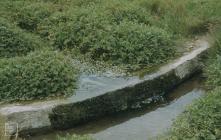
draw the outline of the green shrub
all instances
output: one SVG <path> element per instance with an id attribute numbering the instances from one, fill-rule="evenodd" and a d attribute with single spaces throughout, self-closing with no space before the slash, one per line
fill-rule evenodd
<path id="1" fill-rule="evenodd" d="M 207 80 L 207 86 L 211 88 L 213 88 L 217 86 L 221 86 L 221 27 L 217 27 L 214 33 L 215 42 L 213 47 L 209 54 L 209 59 L 206 64 L 206 66 L 204 70 L 205 71 L 205 75 L 208 79 Z"/>
<path id="2" fill-rule="evenodd" d="M 0 59 L 0 100 L 3 101 L 24 100 L 39 99 L 46 97 L 50 97 L 62 95 L 68 95 L 72 94 L 76 86 L 77 76 L 76 68 L 73 67 L 71 60 L 70 60 L 59 53 L 47 51 L 45 52 L 40 52 L 32 53 L 25 57 L 6 59 Z"/>
<path id="3" fill-rule="evenodd" d="M 165 61 L 174 54 L 174 50 L 168 45 L 170 47 L 147 47 L 153 42 L 158 45 L 168 43 L 168 38 L 164 35 L 171 37 L 170 41 L 199 34 L 200 33 L 204 33 L 210 30 L 210 26 L 214 24 L 214 21 L 220 21 L 220 10 L 221 3 L 217 0 L 208 1 L 208 0 L 155 0 L 76 0 L 72 1 L 68 0 L 46 0 L 42 1 L 36 0 L 29 1 L 25 0 L 12 0 L 8 1 L 1 1 L 2 7 L 0 10 L 0 14 L 5 18 L 18 24 L 22 28 L 37 34 L 50 43 L 56 48 L 62 50 L 66 48 L 78 48 L 82 54 L 85 54 L 96 60 L 114 61 L 114 63 L 145 64 L 157 64 Z M 130 34 L 136 29 L 140 31 L 142 26 L 146 32 L 151 32 L 163 32 L 162 35 L 156 34 L 153 40 L 149 40 L 148 45 L 144 45 L 144 38 L 147 34 L 142 32 L 136 33 L 137 37 Z M 118 29 L 124 25 L 129 29 Z M 153 51 L 156 49 L 160 49 L 159 53 Z M 129 44 L 129 48 L 124 46 Z M 160 40 L 161 43 L 155 43 Z M 130 46 L 134 44 L 134 48 Z"/>
<path id="4" fill-rule="evenodd" d="M 54 28 L 59 28 L 60 23 L 61 24 L 64 25 L 73 19 L 69 15 L 69 13 L 65 13 L 57 12 L 53 14 L 50 17 L 45 19 L 39 23 L 37 28 L 36 33 L 38 33 L 40 36 L 49 40 L 54 36 L 55 32 L 53 29 Z"/>
<path id="5" fill-rule="evenodd" d="M 140 23 L 148 25 L 151 25 L 152 23 L 153 18 L 150 13 L 149 11 L 142 7 L 138 6 L 137 1 L 129 2 L 126 0 L 111 0 L 113 1 L 108 1 L 104 4 L 103 5 L 102 10 L 105 11 L 110 20 L 115 23 L 118 24 L 125 20 L 131 21 L 133 22 Z"/>
<path id="6" fill-rule="evenodd" d="M 217 58 L 212 60 L 214 61 L 208 66 L 207 65 L 206 72 L 206 76 L 208 77 L 207 84 L 209 86 L 211 87 L 209 88 L 213 88 L 217 86 L 221 86 L 221 56 L 219 55 L 215 57 Z"/>
<path id="7" fill-rule="evenodd" d="M 83 136 L 77 135 L 69 135 L 68 133 L 68 135 L 64 137 L 59 136 L 58 135 L 57 140 L 94 140 L 92 138 L 86 135 L 81 135 Z"/>
<path id="8" fill-rule="evenodd" d="M 221 27 L 216 27 L 214 34 L 214 38 L 215 42 L 213 47 L 209 53 L 209 57 L 208 62 L 205 63 L 204 72 L 205 76 L 207 77 L 206 86 L 208 86 L 210 90 L 205 97 L 200 98 L 202 99 L 197 100 L 190 106 L 177 118 L 168 134 L 166 139 L 163 135 L 160 139 L 177 140 L 184 140 L 188 139 L 193 140 L 217 140 L 221 139 L 221 109 L 220 111 L 221 105 L 221 41 Z"/>
<path id="9" fill-rule="evenodd" d="M 123 22 L 119 25 L 114 27 L 113 38 L 116 39 L 112 43 L 110 47 L 111 47 L 111 51 L 108 47 L 107 49 L 103 46 L 101 44 L 101 48 L 95 48 L 95 52 L 92 54 L 96 55 L 99 54 L 99 49 L 106 49 L 106 51 L 110 50 L 108 54 L 102 54 L 103 59 L 108 59 L 118 62 L 116 63 L 133 64 L 140 64 L 147 65 L 163 63 L 164 62 L 175 55 L 175 50 L 172 46 L 173 42 L 170 35 L 166 32 L 163 30 L 156 27 L 153 27 L 142 24 L 138 24 L 130 22 Z"/>
<path id="10" fill-rule="evenodd" d="M 220 127 L 221 121 L 221 109 L 220 111 L 221 105 L 221 88 L 219 87 L 214 90 L 207 95 L 207 96 L 202 98 L 187 108 L 187 110 L 180 116 L 178 118 L 175 122 L 171 130 L 171 136 L 167 139 L 170 140 L 184 140 L 188 139 L 199 140 L 216 140 L 221 139 L 221 125 Z"/>
<path id="11" fill-rule="evenodd" d="M 75 14 L 71 21 L 63 23 L 62 21 L 56 29 L 55 27 L 53 42 L 53 46 L 60 49 L 69 48 L 79 48 L 83 51 L 92 46 L 97 42 L 97 35 L 99 38 L 99 35 L 109 31 L 110 30 L 108 18 L 106 17 L 101 13 L 98 13 L 95 11 L 90 10 L 94 8 L 93 6 L 91 7 L 87 7 L 87 9 L 81 9 L 81 8 L 74 10 L 70 11 Z"/>
<path id="12" fill-rule="evenodd" d="M 112 5 L 104 4 L 100 7 L 94 4 L 88 5 L 84 8 L 78 7 L 74 8 L 62 13 L 55 13 L 39 24 L 38 28 L 41 35 L 46 36 L 51 41 L 53 46 L 61 50 L 68 48 L 69 49 L 75 48 L 79 49 L 82 54 L 85 54 L 95 60 L 112 61 L 117 64 L 121 63 L 128 64 L 158 64 L 164 62 L 171 57 L 174 56 L 175 50 L 172 46 L 172 40 L 170 34 L 156 27 L 148 26 L 150 16 L 146 16 L 149 13 L 145 13 L 144 9 L 140 9 L 130 4 L 126 4 L 127 7 L 119 6 L 119 8 L 114 6 L 120 3 L 115 2 Z M 103 13 L 99 10 L 104 9 Z"/>
<path id="13" fill-rule="evenodd" d="M 31 51 L 33 51 L 38 45 L 29 35 L 17 29 L 13 26 L 8 24 L 6 20 L 0 19 L 0 37 L 1 35 L 0 42 L 0 58 L 3 57 L 10 57 L 24 55 Z"/>
<path id="14" fill-rule="evenodd" d="M 118 25 L 110 25 L 107 20 L 97 15 L 93 15 L 87 16 L 81 16 L 81 18 L 73 22 L 71 22 L 62 28 L 57 31 L 53 42 L 56 47 L 60 49 L 69 48 L 78 48 L 81 53 L 89 55 L 92 58 L 96 60 L 113 61 L 114 63 L 135 64 L 154 64 L 161 63 L 165 61 L 170 57 L 174 56 L 175 50 L 172 46 L 172 41 L 169 34 L 161 29 L 153 27 L 148 26 L 143 24 L 139 24 L 127 21 L 122 22 Z"/>
<path id="15" fill-rule="evenodd" d="M 54 5 L 44 2 L 39 2 L 37 3 L 25 3 L 27 4 L 23 6 L 18 9 L 17 8 L 17 13 L 15 13 L 15 18 L 18 25 L 20 27 L 23 29 L 25 29 L 31 31 L 36 31 L 37 28 L 39 23 L 40 23 L 45 19 L 47 18 L 52 14 Z"/>
<path id="16" fill-rule="evenodd" d="M 152 15 L 159 16 L 163 16 L 161 15 L 165 14 L 166 10 L 168 9 L 170 4 L 171 4 L 171 1 L 167 0 L 151 0 L 145 1 L 147 0 L 142 0 L 139 2 L 139 6 L 144 8 L 149 11 Z"/>

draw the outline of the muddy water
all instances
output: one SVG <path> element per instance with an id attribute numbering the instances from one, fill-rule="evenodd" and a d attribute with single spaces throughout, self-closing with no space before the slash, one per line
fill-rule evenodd
<path id="1" fill-rule="evenodd" d="M 64 135 L 68 133 L 71 134 L 75 133 L 78 134 L 89 134 L 93 137 L 98 140 L 135 140 L 133 139 L 145 140 L 149 139 L 166 132 L 171 125 L 173 120 L 182 112 L 185 110 L 185 106 L 189 105 L 192 101 L 200 97 L 204 94 L 204 90 L 201 87 L 201 81 L 198 77 L 189 80 L 189 81 L 184 83 L 177 88 L 162 99 L 163 100 L 159 103 L 141 110 L 132 111 L 114 115 L 102 118 L 98 120 L 88 123 L 84 125 L 78 126 L 73 129 L 66 131 L 57 131 L 46 135 L 36 136 L 31 136 L 28 138 L 24 138 L 27 140 L 55 140 L 57 135 Z"/>

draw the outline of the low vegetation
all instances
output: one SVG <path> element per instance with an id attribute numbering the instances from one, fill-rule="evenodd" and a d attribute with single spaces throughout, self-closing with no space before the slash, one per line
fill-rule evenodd
<path id="1" fill-rule="evenodd" d="M 0 42 L 0 58 L 7 57 L 11 57 L 25 55 L 31 51 L 33 51 L 37 48 L 39 44 L 36 43 L 28 34 L 24 33 L 20 30 L 14 26 L 10 24 L 6 21 L 0 18 L 0 37 L 1 35 Z"/>
<path id="2" fill-rule="evenodd" d="M 173 56 L 175 52 L 174 48 L 172 48 L 172 41 L 170 37 L 166 32 L 161 29 L 153 27 L 148 27 L 144 25 L 139 25 L 132 22 L 123 22 L 116 26 L 110 28 L 109 31 L 101 31 L 104 29 L 98 29 L 101 27 L 97 27 L 97 29 L 89 29 L 92 27 L 82 27 L 82 32 L 78 30 L 79 25 L 83 26 L 88 24 L 82 23 L 76 24 L 77 21 L 70 24 L 68 24 L 57 33 L 55 39 L 54 46 L 60 49 L 69 48 L 77 48 L 81 51 L 79 52 L 87 55 L 91 58 L 97 60 L 111 61 L 118 64 L 158 64 L 164 62 L 169 58 Z M 98 21 L 95 21 L 103 26 L 107 26 L 103 28 L 108 28 L 108 26 L 104 25 Z M 98 32 L 98 30 L 102 30 L 98 33 L 92 33 L 94 32 Z"/>
<path id="3" fill-rule="evenodd" d="M 169 133 L 168 140 L 182 140 L 186 139 L 201 140 L 216 140 L 221 139 L 221 109 L 220 111 L 221 105 L 221 29 L 217 27 L 215 35 L 215 43 L 213 48 L 210 54 L 208 62 L 206 63 L 205 72 L 205 76 L 207 76 L 207 80 L 206 84 L 209 89 L 209 91 L 206 96 L 198 100 L 186 109 L 186 111 L 180 115 L 174 123 Z"/>
<path id="4" fill-rule="evenodd" d="M 0 0 L 0 11 L 1 16 L 0 23 L 0 54 L 1 62 L 6 67 L 16 71 L 12 63 L 23 63 L 23 61 L 29 61 L 21 67 L 28 70 L 35 66 L 34 62 L 31 66 L 31 61 L 34 61 L 28 53 L 35 51 L 48 50 L 61 52 L 58 56 L 65 58 L 62 54 L 69 55 L 74 59 L 80 56 L 82 56 L 88 60 L 110 64 L 110 66 L 119 66 L 123 65 L 132 70 L 140 69 L 146 67 L 150 67 L 164 63 L 168 61 L 176 56 L 176 41 L 184 38 L 188 38 L 203 33 L 210 31 L 214 26 L 220 23 L 219 15 L 220 5 L 219 0 L 159 0 L 65 0 L 46 0 L 42 1 L 36 0 Z M 70 84 L 63 81 L 58 84 L 59 90 L 52 90 L 49 84 L 46 85 L 48 91 L 44 90 L 41 92 L 35 89 L 38 87 L 33 88 L 29 84 L 21 86 L 18 93 L 8 100 L 43 98 L 49 95 L 59 95 L 67 92 L 66 85 Z M 31 74 L 29 81 L 32 77 L 36 82 L 41 83 L 41 80 L 36 77 L 40 76 L 47 80 L 47 75 L 41 75 L 45 66 L 42 64 L 38 70 L 39 75 L 35 73 L 26 73 Z M 15 93 L 15 87 L 6 88 L 4 87 L 3 100 Z M 52 73 L 57 70 L 57 66 L 55 65 L 50 67 L 46 66 L 51 71 L 47 73 Z M 1 78 L 2 81 L 16 81 L 16 76 L 10 76 L 11 80 Z M 71 66 L 67 66 L 65 62 L 62 66 L 69 70 Z M 50 57 L 43 61 L 36 64 L 45 63 Z M 2 75 L 6 68 L 1 67 Z M 72 73 L 76 73 L 74 68 Z M 29 91 L 30 95 L 26 98 Z"/>
<path id="5" fill-rule="evenodd" d="M 184 140 L 188 139 L 199 140 L 216 140 L 221 139 L 221 125 L 220 127 L 221 121 L 221 109 L 220 111 L 221 103 L 221 92 L 220 94 L 221 88 L 219 87 L 215 89 L 208 93 L 208 95 L 197 101 L 186 109 L 186 110 L 183 114 L 179 116 L 173 125 L 172 129 L 171 130 L 171 136 L 169 136 L 168 140 Z"/>
<path id="6" fill-rule="evenodd" d="M 43 0 L 1 0 L 0 3 L 0 66 L 0 101 L 30 100 L 72 94 L 77 85 L 78 73 L 78 68 L 74 67 L 71 59 L 62 52 L 75 58 L 79 55 L 94 61 L 100 61 L 118 66 L 122 64 L 130 65 L 132 67 L 140 68 L 164 63 L 176 56 L 176 41 L 184 38 L 188 38 L 215 30 L 218 35 L 215 46 L 208 63 L 205 72 L 208 78 L 207 85 L 211 90 L 207 96 L 197 101 L 192 105 L 175 121 L 168 139 L 180 140 L 181 139 L 194 139 L 198 140 L 205 139 L 221 139 L 221 114 L 220 110 L 221 106 L 221 41 L 221 31 L 217 28 L 221 23 L 221 4 L 220 0 Z M 82 137 L 74 135 L 69 135 L 65 138 L 59 136 L 57 140 L 90 140 L 87 135 Z"/>
<path id="7" fill-rule="evenodd" d="M 135 0 L 131 1 L 127 0 L 99 0 L 87 1 L 83 0 L 65 1 L 56 0 L 41 1 L 34 0 L 30 1 L 18 0 L 12 2 L 8 1 L 2 1 L 1 3 L 3 6 L 0 11 L 1 15 L 10 22 L 14 22 L 20 28 L 40 36 L 48 41 L 56 49 L 62 50 L 67 49 L 78 49 L 78 52 L 94 60 L 104 61 L 115 64 L 148 65 L 148 66 L 163 63 L 175 56 L 174 41 L 182 37 L 186 37 L 198 34 L 209 30 L 210 26 L 216 23 L 218 19 L 210 17 L 211 14 L 214 14 L 217 9 L 210 11 L 205 9 L 219 2 L 215 0 L 213 2 L 197 0 L 178 1 L 172 0 L 141 0 L 139 1 Z"/>
<path id="8" fill-rule="evenodd" d="M 74 90 L 76 87 L 77 75 L 77 71 L 75 67 L 73 67 L 71 60 L 56 52 L 47 51 L 45 52 L 38 52 L 32 53 L 24 57 L 19 57 L 7 59 L 0 59 L 0 101 L 28 100 L 35 99 L 39 99 L 48 97 L 52 97 L 60 95 L 68 95 L 73 94 Z"/>

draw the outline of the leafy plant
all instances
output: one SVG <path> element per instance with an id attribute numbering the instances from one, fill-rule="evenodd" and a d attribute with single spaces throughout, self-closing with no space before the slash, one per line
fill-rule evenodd
<path id="1" fill-rule="evenodd" d="M 126 21 L 122 22 L 118 25 L 109 25 L 107 21 L 96 15 L 90 15 L 89 17 L 85 16 L 81 16 L 80 19 L 69 23 L 63 28 L 59 29 L 56 33 L 54 40 L 54 46 L 56 46 L 60 49 L 69 48 L 79 48 L 80 52 L 89 56 L 93 59 L 96 60 L 112 61 L 117 64 L 121 63 L 126 64 L 154 64 L 161 63 L 174 56 L 175 50 L 172 46 L 172 41 L 170 35 L 161 29 L 141 24 L 140 25 L 135 23 Z"/>
<path id="2" fill-rule="evenodd" d="M 0 19 L 0 37 L 1 35 L 0 42 L 0 58 L 3 57 L 8 57 L 19 56 L 24 55 L 31 51 L 36 50 L 34 49 L 38 47 L 38 44 L 34 41 L 33 41 L 32 37 L 27 34 L 24 33 L 12 25 L 11 25 L 6 21 L 4 19 Z"/>
<path id="3" fill-rule="evenodd" d="M 208 95 L 195 102 L 195 103 L 188 107 L 186 111 L 180 116 L 178 118 L 175 122 L 171 130 L 171 136 L 169 136 L 168 140 L 182 140 L 187 139 L 202 140 L 200 139 L 207 140 L 214 140 L 221 139 L 221 125 L 220 127 L 221 121 L 221 109 L 220 111 L 221 105 L 221 92 L 220 94 L 221 88 L 219 87 L 214 90 L 208 93 Z"/>
<path id="4" fill-rule="evenodd" d="M 171 39 L 171 36 L 165 31 L 161 29 L 154 27 L 148 26 L 143 24 L 139 25 L 135 23 L 129 22 L 122 22 L 121 24 L 114 27 L 114 33 L 115 41 L 113 42 L 111 48 L 113 49 L 107 55 L 103 55 L 101 56 L 105 59 L 109 57 L 111 57 L 109 59 L 118 62 L 116 63 L 130 64 L 134 64 L 149 65 L 162 63 L 166 61 L 170 58 L 174 56 L 175 52 L 175 48 L 173 46 L 172 48 L 173 42 Z M 100 54 L 96 52 L 95 52 L 94 54 Z M 105 47 L 100 46 L 103 48 Z"/>
<path id="5" fill-rule="evenodd" d="M 73 94 L 76 87 L 77 77 L 77 70 L 72 64 L 71 60 L 67 58 L 61 54 L 56 52 L 47 51 L 45 52 L 38 52 L 32 53 L 25 57 L 19 57 L 8 59 L 0 59 L 0 100 L 5 101 L 24 100 L 39 99 L 47 97 L 51 97 L 63 95 L 69 95 Z"/>
<path id="6" fill-rule="evenodd" d="M 204 75 L 207 77 L 207 81 L 206 83 L 208 87 L 212 89 L 218 86 L 221 86 L 221 27 L 217 27 L 213 33 L 214 41 L 215 39 L 214 45 L 210 52 L 209 53 L 209 59 L 206 63 L 206 66 L 204 70 L 205 71 Z"/>
<path id="7" fill-rule="evenodd" d="M 102 10 L 104 10 L 107 15 L 112 22 L 118 24 L 122 23 L 121 22 L 126 20 L 131 22 L 135 22 L 138 24 L 143 23 L 141 24 L 151 25 L 152 23 L 153 18 L 149 11 L 144 8 L 145 7 L 138 6 L 138 2 L 137 1 L 133 1 L 129 2 L 126 0 L 111 0 L 113 1 L 108 1 L 103 4 L 102 5 Z"/>
<path id="8" fill-rule="evenodd" d="M 214 33 L 214 38 L 215 42 L 213 47 L 209 54 L 208 60 L 205 64 L 204 70 L 204 74 L 207 78 L 206 85 L 209 89 L 207 95 L 196 101 L 191 105 L 177 118 L 168 134 L 166 135 L 166 139 L 163 135 L 160 139 L 175 140 L 184 140 L 188 139 L 197 140 L 217 140 L 221 139 L 221 109 L 220 111 L 221 105 L 221 54 L 220 56 L 221 50 L 221 28 L 217 27 Z"/>
<path id="9" fill-rule="evenodd" d="M 20 28 L 25 29 L 31 31 L 35 31 L 37 28 L 39 23 L 41 23 L 44 19 L 49 17 L 52 14 L 53 10 L 53 6 L 48 5 L 48 3 L 38 2 L 40 3 L 30 3 L 29 5 L 25 5 L 17 10 L 17 13 L 15 15 L 16 21 L 19 27 L 22 27 Z"/>

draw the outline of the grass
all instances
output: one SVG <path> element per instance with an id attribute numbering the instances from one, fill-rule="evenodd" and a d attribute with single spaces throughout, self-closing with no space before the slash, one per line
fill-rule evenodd
<path id="1" fill-rule="evenodd" d="M 177 118 L 168 134 L 166 135 L 166 139 L 163 135 L 160 139 L 173 140 L 184 140 L 188 139 L 195 140 L 217 140 L 221 139 L 221 109 L 220 111 L 221 105 L 221 50 L 221 28 L 217 27 L 214 35 L 215 43 L 212 49 L 209 54 L 209 60 L 205 63 L 204 74 L 207 78 L 206 85 L 209 90 L 206 96 L 201 98 L 202 99 L 197 100 L 191 105 Z"/>

